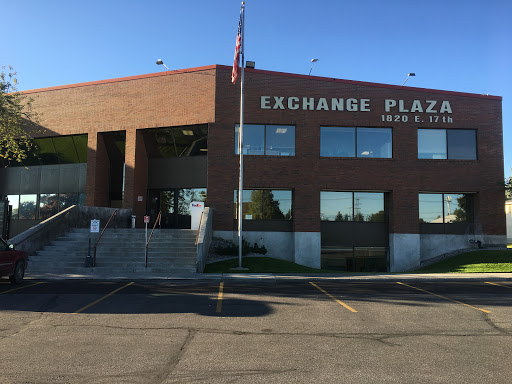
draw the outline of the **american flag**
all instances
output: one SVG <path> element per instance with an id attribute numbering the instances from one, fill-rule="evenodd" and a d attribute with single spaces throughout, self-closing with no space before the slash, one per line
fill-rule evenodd
<path id="1" fill-rule="evenodd" d="M 240 54 L 242 47 L 241 48 L 242 22 L 242 11 L 241 10 L 239 23 L 238 27 L 238 31 L 236 39 L 236 43 L 235 50 L 233 67 L 232 72 L 232 83 L 235 84 L 237 80 L 239 70 Z"/>

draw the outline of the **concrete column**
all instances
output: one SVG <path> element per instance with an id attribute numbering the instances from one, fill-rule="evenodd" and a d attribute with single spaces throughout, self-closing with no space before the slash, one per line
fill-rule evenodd
<path id="1" fill-rule="evenodd" d="M 390 260 L 390 272 L 397 272 L 406 271 L 419 266 L 420 264 L 420 235 L 418 234 L 390 233 L 389 238 Z"/>
<path id="2" fill-rule="evenodd" d="M 126 136 L 125 159 L 125 182 L 124 191 L 123 208 L 129 209 L 133 209 L 134 213 L 137 217 L 137 226 L 143 226 L 143 217 L 146 213 L 146 203 L 148 183 L 148 159 L 144 142 L 143 135 L 141 130 L 126 130 Z M 142 196 L 142 201 L 139 201 L 139 196 Z"/>
<path id="3" fill-rule="evenodd" d="M 109 194 L 109 160 L 104 140 L 102 133 L 96 132 L 89 132 L 88 137 L 87 167 L 86 186 L 86 206 L 92 206 L 107 207 L 110 205 Z"/>
<path id="4" fill-rule="evenodd" d="M 295 232 L 294 235 L 295 263 L 303 265 L 314 268 L 320 268 L 321 264 L 321 232 Z"/>

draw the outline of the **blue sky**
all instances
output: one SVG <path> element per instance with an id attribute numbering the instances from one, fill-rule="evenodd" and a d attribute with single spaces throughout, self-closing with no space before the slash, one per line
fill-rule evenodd
<path id="1" fill-rule="evenodd" d="M 512 0 L 432 0 L 428 1 L 326 0 L 307 1 L 297 0 L 246 0 L 245 59 L 256 61 L 256 68 L 284 72 L 308 74 L 311 58 L 319 58 L 311 74 L 320 76 L 401 85 L 410 71 L 417 74 L 406 82 L 410 86 L 502 96 L 505 160 L 504 169 L 506 177 L 511 174 L 512 156 Z M 198 0 L 194 1 L 134 0 L 73 1 L 49 0 L 18 0 L 1 2 L 3 40 L 0 55 L 0 65 L 12 65 L 18 72 L 20 90 L 32 89 L 157 72 L 164 68 L 154 63 L 160 57 L 170 69 L 177 69 L 216 64 L 231 65 L 241 1 L 235 0 Z"/>

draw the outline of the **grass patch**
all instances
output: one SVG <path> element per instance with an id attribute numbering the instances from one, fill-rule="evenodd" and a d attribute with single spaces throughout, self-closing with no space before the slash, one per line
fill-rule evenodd
<path id="1" fill-rule="evenodd" d="M 505 250 L 484 250 L 465 253 L 449 258 L 416 271 L 419 273 L 467 273 L 498 272 L 512 272 L 512 252 Z"/>
<path id="2" fill-rule="evenodd" d="M 233 268 L 238 267 L 239 259 L 233 259 L 207 264 L 204 273 L 336 273 L 340 271 L 335 271 L 311 268 L 288 261 L 266 257 L 248 257 L 242 259 L 242 266 L 249 269 L 248 270 L 242 271 L 234 271 L 230 269 Z"/>

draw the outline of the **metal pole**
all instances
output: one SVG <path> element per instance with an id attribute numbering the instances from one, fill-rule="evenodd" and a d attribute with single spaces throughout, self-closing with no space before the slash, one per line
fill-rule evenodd
<path id="1" fill-rule="evenodd" d="M 238 222 L 239 264 L 238 268 L 242 268 L 242 218 L 243 214 L 242 210 L 243 196 L 243 126 L 244 120 L 243 121 L 244 108 L 244 52 L 245 44 L 244 46 L 245 12 L 245 8 L 244 6 L 245 2 L 242 2 L 242 7 L 241 50 L 241 86 L 240 109 L 239 143 L 240 167 L 239 185 L 238 202 Z"/>

